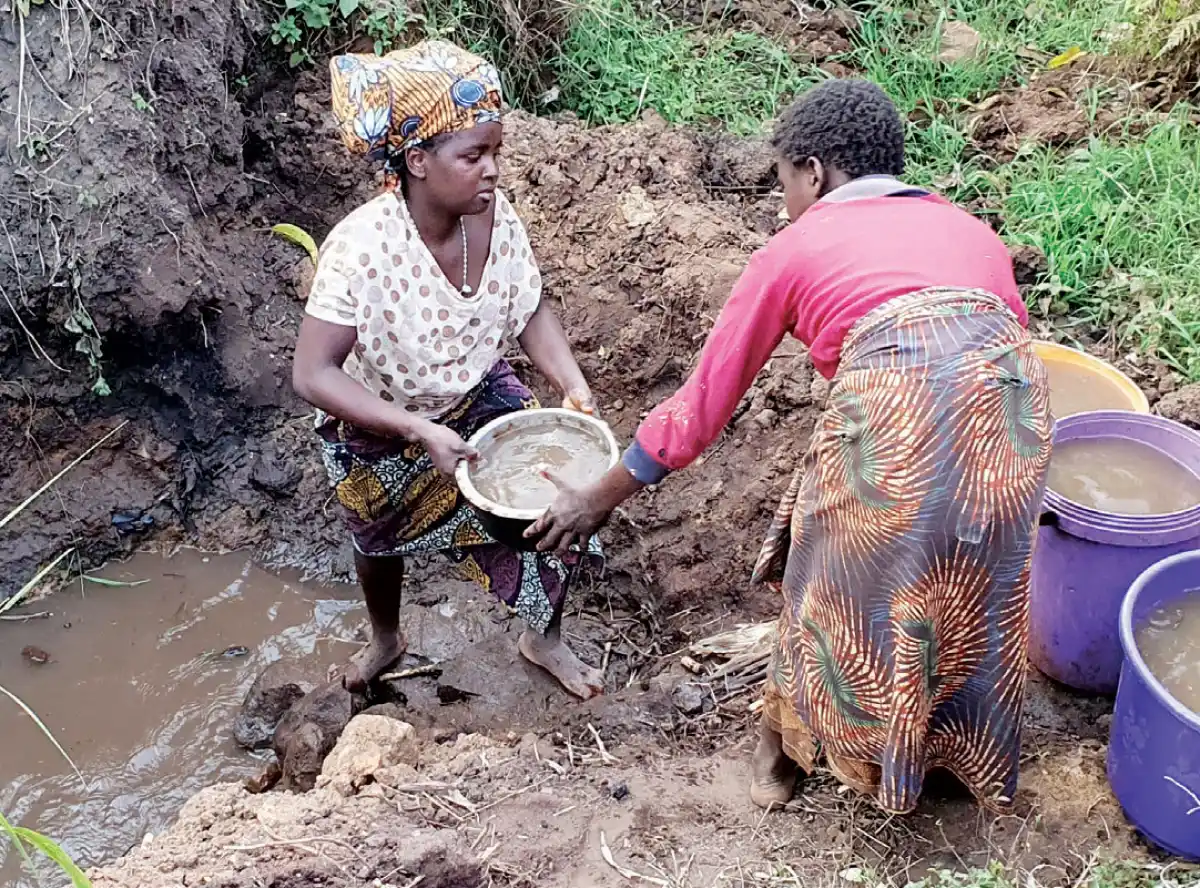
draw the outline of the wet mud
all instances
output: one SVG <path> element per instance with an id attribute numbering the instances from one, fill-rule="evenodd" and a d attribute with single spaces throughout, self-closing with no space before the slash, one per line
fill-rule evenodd
<path id="1" fill-rule="evenodd" d="M 409 651 L 363 699 L 326 684 L 330 666 L 343 663 L 366 638 L 366 617 L 356 585 L 321 585 L 265 572 L 244 555 L 206 555 L 186 549 L 171 558 L 146 553 L 91 575 L 123 586 L 84 583 L 8 612 L 14 619 L 0 622 L 0 683 L 31 705 L 80 769 L 82 780 L 16 705 L 0 706 L 0 735 L 6 739 L 0 773 L 0 812 L 54 836 L 84 866 L 114 858 L 168 825 L 186 799 L 206 785 L 261 776 L 279 750 L 286 790 L 310 790 L 351 715 L 365 710 L 404 718 L 429 739 L 466 733 L 550 730 L 583 719 L 604 726 L 623 717 L 620 689 L 628 684 L 637 649 L 620 635 L 646 641 L 636 618 L 593 591 L 565 618 L 567 638 L 587 661 L 607 664 L 615 707 L 605 719 L 584 708 L 563 718 L 565 696 L 554 680 L 519 656 L 515 643 L 519 630 L 504 608 L 471 584 L 450 578 L 441 564 L 424 565 L 411 572 L 401 616 Z M 0 881 L 25 888 L 17 859 L 0 853 Z M 640 712 L 647 712 L 652 699 L 638 688 Z M 672 727 L 672 709 L 664 703 L 662 725 Z"/>
<path id="2" fill-rule="evenodd" d="M 231 729 L 248 686 L 269 663 L 280 663 L 304 675 L 321 676 L 327 664 L 353 652 L 362 607 L 351 587 L 320 588 L 268 575 L 243 556 L 208 557 L 186 550 L 170 560 L 145 554 L 94 575 L 138 586 L 110 587 L 88 582 L 11 613 L 48 616 L 0 623 L 0 683 L 32 706 L 81 770 L 87 789 L 28 717 L 10 703 L 0 707 L 0 735 L 5 738 L 0 767 L 0 808 L 11 820 L 32 824 L 57 839 L 85 865 L 114 856 L 137 844 L 147 832 L 159 831 L 188 797 L 210 783 L 249 776 L 263 765 L 234 742 Z M 9 853 L 0 869 L 0 882 L 19 885 L 16 855 Z M 18 653 L 22 645 L 34 646 L 48 654 L 48 662 L 34 663 Z"/>
<path id="3" fill-rule="evenodd" d="M 300 582 L 350 576 L 353 566 L 311 432 L 311 410 L 293 395 L 287 378 L 308 268 L 302 252 L 268 233 L 272 223 L 297 223 L 318 239 L 379 186 L 361 164 L 346 157 L 329 127 L 324 73 L 297 73 L 264 54 L 270 10 L 255 3 L 178 1 L 165 8 L 102 2 L 65 37 L 60 16 L 32 14 L 25 40 L 39 73 L 22 84 L 31 117 L 63 131 L 38 154 L 15 144 L 0 164 L 4 284 L 16 310 L 0 317 L 0 447 L 8 458 L 0 499 L 8 510 L 122 421 L 129 424 L 0 532 L 0 599 L 70 546 L 89 568 L 154 543 L 250 553 L 257 563 L 300 570 L 286 585 L 234 558 L 194 570 L 131 561 L 108 575 L 153 578 L 146 587 L 66 590 L 28 608 L 53 610 L 53 620 L 0 624 L 0 679 L 38 707 L 98 788 L 86 801 L 24 718 L 0 711 L 5 736 L 20 737 L 17 757 L 5 756 L 0 809 L 61 839 L 86 862 L 115 858 L 167 823 L 186 795 L 209 782 L 255 774 L 264 763 L 234 745 L 231 732 L 242 697 L 269 659 L 296 660 L 304 694 L 362 637 L 356 589 Z M 915 819 L 884 824 L 821 777 L 792 817 L 765 825 L 740 797 L 750 716 L 743 700 L 675 705 L 678 654 L 689 641 L 736 623 L 773 618 L 779 601 L 745 582 L 767 524 L 828 391 L 797 344 L 785 343 L 752 387 L 723 437 L 697 465 L 626 505 L 605 532 L 610 571 L 572 596 L 565 632 L 586 661 L 607 666 L 608 696 L 579 706 L 515 653 L 516 626 L 472 587 L 448 578 L 443 561 L 413 566 L 402 618 L 414 655 L 388 687 L 390 710 L 417 730 L 435 776 L 497 811 L 492 834 L 483 815 L 458 821 L 424 798 L 381 812 L 370 799 L 272 793 L 250 798 L 238 783 L 208 792 L 185 809 L 177 827 L 104 874 L 98 885 L 255 885 L 366 884 L 392 875 L 399 847 L 443 855 L 446 886 L 471 882 L 457 866 L 500 842 L 492 877 L 515 884 L 618 884 L 598 850 L 603 828 L 617 857 L 669 874 L 673 853 L 707 840 L 724 860 L 798 860 L 819 876 L 859 853 L 912 864 L 986 861 L 999 847 L 1022 861 L 1060 866 L 1076 848 L 1130 843 L 1102 779 L 1107 702 L 1076 699 L 1035 679 L 1026 711 L 1026 761 L 1017 816 L 990 819 L 965 800 L 930 799 Z M 763 143 L 670 128 L 650 114 L 634 125 L 596 129 L 514 113 L 506 119 L 505 187 L 530 231 L 550 300 L 558 307 L 605 417 L 627 441 L 645 411 L 680 384 L 746 260 L 780 224 L 770 152 Z M 1023 138 L 1064 145 L 1093 131 L 1080 98 L 1087 81 L 1048 81 L 1057 91 L 1040 104 L 1018 90 L 979 110 L 979 150 L 1012 150 Z M 830 63 L 854 22 L 822 12 L 788 25 L 798 53 Z M 1166 367 L 1132 368 L 1163 413 L 1200 426 L 1196 389 L 1179 389 Z M 352 857 L 289 846 L 320 827 L 365 849 Z M 741 5 L 734 26 L 773 29 L 792 7 Z M 0 58 L 0 95 L 16 95 L 20 72 L 14 52 Z M 1021 283 L 1031 287 L 1046 275 L 1045 258 L 1025 253 Z M 210 598 L 213 616 L 157 642 Z M 246 656 L 198 662 L 200 655 L 241 645 Z M 0 38 L 17 47 L 12 17 L 3 18 Z M 435 872 L 424 858 L 404 858 L 404 867 Z M 518 373 L 545 392 L 540 380 L 518 359 Z M 241 578 L 244 592 L 222 599 L 221 592 Z M 61 101 L 90 112 L 74 120 Z"/>

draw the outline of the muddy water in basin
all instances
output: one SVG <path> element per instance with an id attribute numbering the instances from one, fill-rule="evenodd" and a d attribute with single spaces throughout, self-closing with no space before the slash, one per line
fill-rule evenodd
<path id="1" fill-rule="evenodd" d="M 1046 365 L 1049 381 L 1051 410 L 1056 419 L 1061 419 L 1079 413 L 1100 410 L 1130 410 L 1130 398 L 1127 392 L 1114 381 L 1088 368 L 1061 361 L 1047 361 Z"/>
<path id="2" fill-rule="evenodd" d="M 1054 491 L 1079 504 L 1104 511 L 1129 515 L 1165 514 L 1185 510 L 1200 504 L 1200 479 L 1186 467 L 1155 448 L 1137 441 L 1113 438 L 1093 438 L 1067 441 L 1054 447 L 1047 485 Z"/>
<path id="3" fill-rule="evenodd" d="M 0 683 L 33 707 L 76 762 L 90 787 L 86 789 L 29 718 L 5 698 L 0 698 L 0 810 L 12 820 L 58 839 L 83 865 L 117 857 L 149 833 L 161 830 L 190 795 L 210 783 L 249 776 L 261 769 L 262 762 L 232 742 L 231 726 L 247 688 L 266 665 L 283 659 L 320 678 L 328 664 L 347 657 L 362 616 L 357 590 L 353 586 L 316 587 L 285 580 L 253 567 L 242 556 L 206 556 L 187 552 L 170 559 L 145 554 L 97 574 L 118 581 L 149 581 L 135 587 L 75 586 L 16 613 L 51 611 L 52 617 L 0 624 Z M 8 853 L 0 864 L 0 886 L 32 886 L 37 883 L 21 873 L 15 854 Z"/>
<path id="4" fill-rule="evenodd" d="M 519 426 L 500 432 L 482 448 L 479 460 L 471 470 L 470 477 L 477 490 L 494 503 L 518 509 L 542 509 L 551 505 L 557 494 L 557 487 L 542 474 L 548 472 L 575 486 L 585 485 L 596 480 L 608 469 L 610 457 L 604 441 L 599 434 L 566 424 L 546 427 Z"/>
<path id="5" fill-rule="evenodd" d="M 1136 633 L 1137 647 L 1150 671 L 1176 700 L 1195 713 L 1200 713 L 1200 588 L 1190 592 L 1179 601 L 1155 611 Z"/>

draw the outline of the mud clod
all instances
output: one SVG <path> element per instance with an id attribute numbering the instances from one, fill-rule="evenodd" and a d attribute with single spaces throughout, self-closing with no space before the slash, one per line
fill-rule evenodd
<path id="1" fill-rule="evenodd" d="M 269 748 L 278 725 L 293 705 L 316 687 L 306 676 L 288 675 L 278 664 L 265 669 L 248 691 L 234 722 L 233 732 L 235 740 L 241 745 L 252 750 Z"/>
<path id="2" fill-rule="evenodd" d="M 338 679 L 317 688 L 290 707 L 275 730 L 272 743 L 282 769 L 281 787 L 287 790 L 306 791 L 313 788 L 327 755 L 332 750 L 356 711 L 363 707 L 363 700 L 347 691 Z"/>
<path id="3" fill-rule="evenodd" d="M 1178 389 L 1163 396 L 1157 403 L 1155 409 L 1160 415 L 1184 424 L 1196 429 L 1200 429 L 1200 384 L 1193 384 Z"/>

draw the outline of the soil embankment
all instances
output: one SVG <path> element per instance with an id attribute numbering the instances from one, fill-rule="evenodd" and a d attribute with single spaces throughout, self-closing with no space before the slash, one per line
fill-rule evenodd
<path id="1" fill-rule="evenodd" d="M 269 224 L 290 221 L 320 238 L 335 221 L 376 187 L 367 168 L 346 157 L 328 129 L 324 78 L 257 67 L 251 51 L 262 34 L 252 6 L 185 3 L 165 11 L 102 8 L 91 29 L 113 42 L 107 53 L 62 42 L 56 17 L 33 15 L 27 23 L 28 63 L 44 76 L 24 79 L 28 119 L 61 122 L 38 155 L 0 165 L 0 191 L 8 206 L 5 290 L 15 309 L 4 318 L 0 340 L 0 440 L 13 468 L 0 483 L 0 502 L 17 503 L 119 421 L 129 425 L 9 526 L 0 594 L 11 593 L 49 559 L 72 545 L 91 563 L 118 554 L 146 538 L 187 541 L 212 549 L 254 548 L 269 562 L 336 574 L 349 568 L 344 538 L 335 525 L 304 405 L 289 390 L 290 354 L 300 315 L 306 261 L 299 251 L 269 234 Z M 725 199 L 723 186 L 770 181 L 770 158 L 759 148 L 703 138 L 653 122 L 596 131 L 516 114 L 509 117 L 506 184 L 532 235 L 546 281 L 546 297 L 559 305 L 608 418 L 628 437 L 642 412 L 681 381 L 749 252 L 762 243 L 773 225 L 771 200 Z M 642 499 L 617 521 L 615 554 L 616 569 L 668 590 L 669 607 L 702 590 L 710 605 L 742 601 L 742 578 L 791 456 L 807 435 L 814 395 L 812 374 L 795 346 L 772 364 L 749 397 L 743 420 L 697 471 Z M 0 78 L 17 86 L 16 64 L 0 66 Z M 111 395 L 91 391 L 101 377 Z"/>
<path id="2" fill-rule="evenodd" d="M 0 553 L 0 598 L 17 590 L 41 566 L 71 546 L 91 565 L 152 541 L 254 551 L 268 564 L 297 566 L 315 575 L 345 575 L 351 566 L 310 430 L 309 410 L 289 389 L 291 348 L 301 313 L 307 259 L 268 230 L 276 222 L 296 223 L 318 238 L 376 187 L 365 167 L 346 157 L 329 130 L 323 72 L 297 74 L 262 60 L 266 15 L 254 2 L 180 0 L 168 6 L 105 3 L 68 6 L 61 17 L 35 6 L 21 41 L 13 18 L 0 25 L 0 94 L 17 119 L 4 118 L 5 160 L 0 163 L 0 287 L 0 446 L 7 455 L 0 502 L 17 504 L 111 428 L 129 425 L 8 526 Z M 745 703 L 664 721 L 635 698 L 689 636 L 720 624 L 769 618 L 777 603 L 744 582 L 777 495 L 806 439 L 825 390 L 798 345 L 786 343 L 752 388 L 728 432 L 700 463 L 622 509 L 608 532 L 611 573 L 583 602 L 631 621 L 611 640 L 617 700 L 571 710 L 558 730 L 539 724 L 540 737 L 456 739 L 424 724 L 418 739 L 390 727 L 365 771 L 305 796 L 249 796 L 235 786 L 210 789 L 185 807 L 177 826 L 96 876 L 98 886 L 379 884 L 472 885 L 486 872 L 499 884 L 609 885 L 621 879 L 603 857 L 601 831 L 615 859 L 670 885 L 743 884 L 793 868 L 802 884 L 819 883 L 865 855 L 910 862 L 979 863 L 997 851 L 1028 864 L 1062 866 L 1070 853 L 1106 840 L 1129 843 L 1103 783 L 1103 704 L 1074 700 L 1035 682 L 1028 713 L 1027 760 L 1017 817 L 985 819 L 964 799 L 931 800 L 915 818 L 893 822 L 817 779 L 797 815 L 763 821 L 742 800 Z M 777 225 L 769 155 L 762 145 L 674 129 L 654 120 L 600 130 L 515 113 L 508 119 L 505 184 L 533 238 L 549 298 L 558 305 L 605 415 L 627 439 L 647 408 L 680 384 L 740 269 Z M 422 574 L 421 608 L 439 601 L 434 574 Z M 641 732 L 613 755 L 601 744 Z M 451 706 L 438 719 L 457 725 Z"/>

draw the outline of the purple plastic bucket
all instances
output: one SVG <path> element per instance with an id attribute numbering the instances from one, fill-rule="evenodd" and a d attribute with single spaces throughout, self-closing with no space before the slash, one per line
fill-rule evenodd
<path id="1" fill-rule="evenodd" d="M 1168 556 L 1200 547 L 1200 506 L 1174 513 L 1155 515 L 1122 515 L 1089 508 L 1047 489 L 1031 570 L 1030 659 L 1041 672 L 1066 686 L 1086 692 L 1112 694 L 1117 690 L 1122 660 L 1117 619 L 1125 593 L 1143 571 Z M 1055 443 L 1092 438 L 1124 438 L 1150 445 L 1200 476 L 1200 435 L 1185 426 L 1161 417 L 1122 411 L 1098 411 L 1073 415 L 1055 423 Z"/>
<path id="2" fill-rule="evenodd" d="M 1115 795 L 1133 826 L 1154 844 L 1179 857 L 1200 861 L 1200 717 L 1175 700 L 1149 671 L 1137 647 L 1134 632 L 1156 608 L 1177 602 L 1184 597 L 1200 596 L 1200 551 L 1191 551 L 1170 557 L 1145 571 L 1131 587 L 1123 603 L 1119 617 L 1120 641 L 1125 655 L 1110 735 L 1107 773 Z"/>

